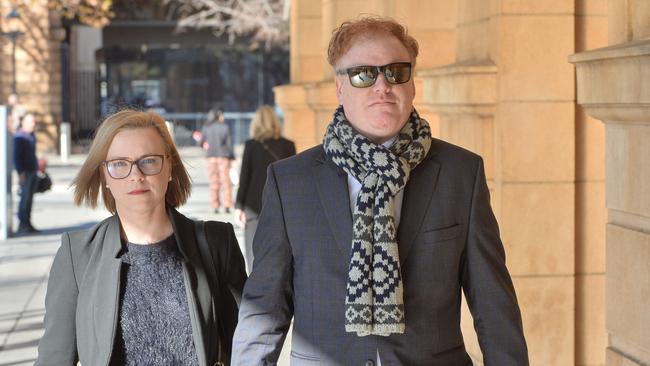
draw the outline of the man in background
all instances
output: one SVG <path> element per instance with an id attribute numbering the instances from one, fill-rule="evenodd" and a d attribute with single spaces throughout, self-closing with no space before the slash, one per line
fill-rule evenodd
<path id="1" fill-rule="evenodd" d="M 39 232 L 33 226 L 31 222 L 31 214 L 33 197 L 38 185 L 38 162 L 36 154 L 36 140 L 34 131 L 36 123 L 33 113 L 27 113 L 21 118 L 19 127 L 15 134 L 13 142 L 14 158 L 14 166 L 18 174 L 20 190 L 20 200 L 18 210 L 19 225 L 17 234 L 25 234 Z"/>

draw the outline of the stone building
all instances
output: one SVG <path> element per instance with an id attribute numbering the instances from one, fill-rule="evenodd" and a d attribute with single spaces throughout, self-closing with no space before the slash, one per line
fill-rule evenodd
<path id="1" fill-rule="evenodd" d="M 650 299 L 650 117 L 648 106 L 650 99 L 650 4 L 643 0 L 399 0 L 294 0 L 291 4 L 291 84 L 275 87 L 276 101 L 285 111 L 285 129 L 301 150 L 321 142 L 324 130 L 336 105 L 332 68 L 326 63 L 326 48 L 332 30 L 343 21 L 367 13 L 392 17 L 406 24 L 419 41 L 421 50 L 416 71 L 416 108 L 432 125 L 435 135 L 481 154 L 485 160 L 493 206 L 499 220 L 509 265 L 518 294 L 532 365 L 642 365 L 650 363 L 650 314 L 645 310 Z M 471 315 L 465 310 L 463 324 L 468 349 L 475 360 L 480 360 L 480 351 L 472 327 Z"/>
<path id="2" fill-rule="evenodd" d="M 15 56 L 16 93 L 25 110 L 35 113 L 38 123 L 38 151 L 55 151 L 58 147 L 58 127 L 62 116 L 61 71 L 61 45 L 65 32 L 61 26 L 61 16 L 49 9 L 46 0 L 25 1 L 13 0 L 0 0 L 0 30 L 4 33 L 0 40 L 0 104 L 6 104 L 9 96 L 12 92 L 13 76 L 13 60 Z M 23 33 L 16 40 L 15 54 L 10 39 L 5 33 L 16 31 Z M 17 10 L 18 18 L 7 17 L 13 9 Z"/>

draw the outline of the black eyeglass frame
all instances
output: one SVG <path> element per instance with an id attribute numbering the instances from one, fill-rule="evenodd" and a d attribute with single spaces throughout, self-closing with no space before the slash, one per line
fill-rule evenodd
<path id="1" fill-rule="evenodd" d="M 393 85 L 397 85 L 402 84 L 407 82 L 411 79 L 412 69 L 412 62 L 396 62 L 380 66 L 364 65 L 355 66 L 344 69 L 337 70 L 336 73 L 340 75 L 348 75 L 350 83 L 353 87 L 358 88 L 365 88 L 373 86 L 376 82 L 380 73 L 382 73 L 386 82 Z M 352 78 L 356 76 L 355 72 L 363 68 L 367 68 L 374 69 L 376 73 L 373 80 L 371 84 L 364 86 L 358 86 L 353 82 Z M 391 82 L 387 76 L 386 72 L 390 66 L 408 66 L 408 77 L 406 80 L 399 82 Z"/>
<path id="2" fill-rule="evenodd" d="M 131 175 L 133 166 L 136 165 L 138 169 L 143 175 L 148 176 L 154 176 L 160 174 L 164 165 L 165 158 L 167 158 L 167 155 L 155 154 L 151 154 L 149 155 L 143 156 L 138 159 L 133 161 L 129 159 L 121 158 L 114 159 L 108 160 L 103 161 L 102 163 L 106 168 L 108 175 L 112 178 L 118 180 L 125 179 Z M 129 171 L 124 177 L 118 178 L 114 177 L 111 173 L 110 168 L 109 170 L 108 164 L 115 161 L 125 161 L 130 163 Z M 162 158 L 160 168 L 157 173 L 148 174 L 143 171 L 139 164 L 141 161 L 153 157 Z"/>

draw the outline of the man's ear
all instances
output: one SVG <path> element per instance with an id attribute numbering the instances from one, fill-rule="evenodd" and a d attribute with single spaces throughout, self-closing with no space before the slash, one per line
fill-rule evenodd
<path id="1" fill-rule="evenodd" d="M 335 83 L 337 99 L 338 99 L 340 105 L 342 102 L 342 89 L 343 85 L 338 75 L 336 76 L 335 77 Z"/>

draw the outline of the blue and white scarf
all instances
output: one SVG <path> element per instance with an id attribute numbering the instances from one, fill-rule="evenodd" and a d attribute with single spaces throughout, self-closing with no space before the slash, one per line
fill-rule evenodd
<path id="1" fill-rule="evenodd" d="M 400 267 L 395 220 L 393 216 L 394 196 L 405 187 L 411 172 L 427 155 L 432 140 L 429 124 L 413 110 L 390 149 L 375 143 L 354 130 L 345 117 L 343 106 L 338 106 L 324 138 L 324 149 L 335 164 L 363 184 L 353 209 L 353 234 L 345 306 L 346 332 L 356 332 L 358 336 L 375 335 L 387 336 L 392 333 L 403 333 L 405 329 L 405 320 L 402 277 Z"/>

